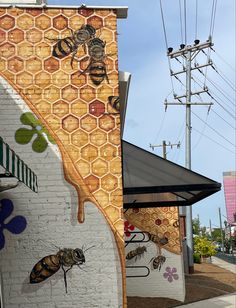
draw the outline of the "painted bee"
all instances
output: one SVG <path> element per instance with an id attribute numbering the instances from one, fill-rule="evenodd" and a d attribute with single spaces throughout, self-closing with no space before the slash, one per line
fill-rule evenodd
<path id="1" fill-rule="evenodd" d="M 174 227 L 177 228 L 179 227 L 179 220 L 176 220 L 173 224 Z"/>
<path id="2" fill-rule="evenodd" d="M 139 257 L 147 251 L 146 246 L 141 246 L 143 247 L 138 247 L 134 250 L 132 250 L 126 255 L 126 259 L 128 260 L 132 260 L 130 259 L 135 258 L 135 260 L 136 262 L 138 255 Z"/>
<path id="3" fill-rule="evenodd" d="M 153 261 L 152 263 L 153 269 L 158 269 L 160 272 L 160 270 L 162 266 L 165 262 L 166 261 L 166 257 L 162 255 L 158 255 L 158 256 L 152 258 L 149 263 L 152 261 Z"/>
<path id="4" fill-rule="evenodd" d="M 52 53 L 54 57 L 59 58 L 63 58 L 71 54 L 72 53 L 71 63 L 71 67 L 72 67 L 74 58 L 80 45 L 84 45 L 83 46 L 85 50 L 85 43 L 87 43 L 94 38 L 96 30 L 95 30 L 93 26 L 89 25 L 84 25 L 78 30 L 73 32 L 71 29 L 71 36 L 66 37 L 62 39 L 58 39 L 56 43 L 53 48 L 53 52 Z"/>
<path id="5" fill-rule="evenodd" d="M 108 98 L 108 102 L 115 110 L 119 112 L 120 110 L 120 100 L 119 96 L 109 96 Z"/>
<path id="6" fill-rule="evenodd" d="M 157 235 L 148 233 L 149 237 L 150 240 L 155 243 L 161 245 L 166 245 L 168 243 L 168 239 L 167 237 L 159 238 Z"/>
<path id="7" fill-rule="evenodd" d="M 61 268 L 63 269 L 64 275 L 65 289 L 67 294 L 67 287 L 66 274 L 75 264 L 79 267 L 85 262 L 85 258 L 83 250 L 79 248 L 74 249 L 68 248 L 63 248 L 65 249 L 60 249 L 57 253 L 53 255 L 49 255 L 44 257 L 36 263 L 32 270 L 30 274 L 30 283 L 32 284 L 39 283 L 45 280 L 50 277 L 54 274 Z M 84 251 L 86 251 L 93 247 L 90 247 Z M 68 266 L 68 269 L 63 268 Z"/>
<path id="8" fill-rule="evenodd" d="M 88 43 L 88 51 L 90 58 L 90 62 L 88 66 L 85 70 L 84 72 L 89 71 L 89 74 L 92 81 L 95 85 L 99 85 L 106 77 L 107 82 L 109 83 L 109 82 L 106 70 L 105 57 L 106 57 L 105 52 L 105 45 L 106 45 L 104 41 L 98 38 L 92 38 Z"/>

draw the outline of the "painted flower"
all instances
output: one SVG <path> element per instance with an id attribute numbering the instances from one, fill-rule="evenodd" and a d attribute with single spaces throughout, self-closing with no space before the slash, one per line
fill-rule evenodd
<path id="1" fill-rule="evenodd" d="M 4 248 L 5 244 L 5 239 L 4 232 L 3 234 L 4 229 L 14 234 L 18 234 L 23 232 L 25 230 L 27 223 L 26 219 L 22 216 L 17 215 L 10 220 L 6 223 L 4 222 L 12 213 L 14 209 L 14 207 L 12 201 L 8 199 L 2 199 L 0 202 L 0 250 Z"/>
<path id="2" fill-rule="evenodd" d="M 162 275 L 169 281 L 167 282 L 171 282 L 170 283 L 174 280 L 172 279 L 177 280 L 179 279 L 179 275 L 177 273 L 177 269 L 175 267 L 171 268 L 172 267 L 166 267 L 165 271 L 167 271 Z"/>
<path id="3" fill-rule="evenodd" d="M 32 146 L 33 151 L 40 153 L 45 151 L 48 145 L 48 139 L 51 143 L 55 143 L 51 136 L 50 135 L 47 129 L 43 127 L 39 120 L 30 112 L 26 112 L 21 115 L 20 120 L 22 124 L 31 126 L 31 129 L 25 128 L 21 128 L 16 131 L 15 135 L 15 139 L 17 143 L 22 144 L 28 144 L 32 139 L 35 134 L 37 135 L 36 139 L 33 141 Z M 45 136 L 46 134 L 47 138 Z"/>
<path id="4" fill-rule="evenodd" d="M 133 231 L 135 227 L 132 225 L 127 221 L 124 222 L 124 227 L 125 235 L 128 237 L 130 237 L 131 233 L 128 231 Z"/>

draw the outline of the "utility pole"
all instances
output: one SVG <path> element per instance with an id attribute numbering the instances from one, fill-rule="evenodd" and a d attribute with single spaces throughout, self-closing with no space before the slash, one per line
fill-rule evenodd
<path id="1" fill-rule="evenodd" d="M 224 239 L 222 226 L 221 211 L 220 206 L 219 209 L 219 219 L 220 223 L 221 237 L 221 249 L 224 254 Z"/>
<path id="2" fill-rule="evenodd" d="M 163 149 L 163 158 L 166 159 L 167 159 L 167 154 L 166 147 L 170 146 L 171 148 L 171 149 L 175 146 L 177 146 L 177 148 L 180 148 L 180 142 L 177 143 L 179 144 L 171 144 L 170 141 L 167 145 L 166 142 L 165 140 L 164 140 L 161 145 L 154 145 L 150 144 L 150 149 L 151 147 L 154 152 L 155 147 L 162 147 Z"/>
<path id="3" fill-rule="evenodd" d="M 191 105 L 212 105 L 212 103 L 203 103 L 205 102 L 197 103 L 191 102 L 191 97 L 194 95 L 206 92 L 209 90 L 206 87 L 198 92 L 191 92 L 191 71 L 197 69 L 213 64 L 209 60 L 207 64 L 201 65 L 196 65 L 192 68 L 191 64 L 192 60 L 196 57 L 201 50 L 212 47 L 213 44 L 210 37 L 209 40 L 205 42 L 200 44 L 200 40 L 195 40 L 193 45 L 187 45 L 181 44 L 179 50 L 173 52 L 173 48 L 168 48 L 167 56 L 171 59 L 175 59 L 181 63 L 181 61 L 177 58 L 182 57 L 185 61 L 185 65 L 181 71 L 175 73 L 171 71 L 171 75 L 178 79 L 177 75 L 182 73 L 186 73 L 186 93 L 180 96 L 174 95 L 174 98 L 178 100 L 178 102 L 168 103 L 166 100 L 165 105 L 167 109 L 168 105 L 186 105 L 186 119 L 185 142 L 185 167 L 191 170 Z M 188 206 L 186 209 L 186 239 L 188 255 L 188 267 L 189 273 L 194 273 L 193 250 L 193 244 L 192 221 L 192 207 Z M 185 209 L 181 207 L 180 212 L 181 214 L 185 213 Z M 186 98 L 186 102 L 184 104 L 181 100 L 181 98 Z"/>
<path id="4" fill-rule="evenodd" d="M 212 231 L 211 218 L 209 221 L 210 231 L 210 235 L 212 241 Z"/>

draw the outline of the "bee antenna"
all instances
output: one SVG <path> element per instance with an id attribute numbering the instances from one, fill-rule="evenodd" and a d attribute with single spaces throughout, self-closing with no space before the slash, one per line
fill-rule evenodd
<path id="1" fill-rule="evenodd" d="M 85 252 L 90 249 L 96 246 L 94 245 L 84 250 L 83 252 Z M 83 248 L 82 249 L 83 251 Z"/>

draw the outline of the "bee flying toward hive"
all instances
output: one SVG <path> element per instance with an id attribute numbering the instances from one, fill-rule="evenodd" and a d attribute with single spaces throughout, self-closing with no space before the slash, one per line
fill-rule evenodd
<path id="1" fill-rule="evenodd" d="M 143 255 L 147 250 L 146 246 L 141 246 L 143 247 L 138 247 L 135 249 L 130 251 L 126 256 L 126 260 L 130 260 L 134 258 L 135 258 L 135 262 L 139 256 L 140 258 L 142 254 Z"/>

